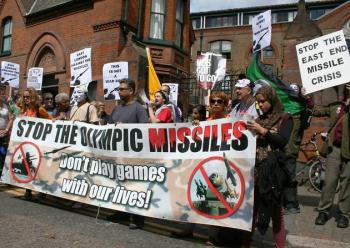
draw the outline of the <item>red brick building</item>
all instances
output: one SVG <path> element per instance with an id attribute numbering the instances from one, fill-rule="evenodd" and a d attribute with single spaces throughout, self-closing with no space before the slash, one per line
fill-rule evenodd
<path id="1" fill-rule="evenodd" d="M 232 2 L 232 8 L 223 10 L 214 10 L 191 13 L 191 19 L 195 34 L 196 40 L 192 48 L 192 56 L 191 71 L 195 72 L 196 55 L 198 51 L 210 51 L 221 53 L 227 57 L 227 74 L 236 75 L 240 73 L 245 73 L 246 69 L 250 62 L 252 46 L 252 28 L 251 23 L 253 16 L 265 11 L 271 9 L 272 13 L 272 37 L 271 46 L 263 51 L 263 63 L 270 65 L 271 69 L 282 79 L 288 82 L 301 83 L 299 69 L 295 49 L 295 45 L 314 38 L 339 30 L 343 30 L 349 46 L 350 46 L 350 1 L 342 0 L 325 0 L 321 1 L 315 0 L 300 1 L 299 5 L 296 1 L 284 0 L 286 1 L 278 1 L 278 4 L 272 3 L 265 1 L 256 1 L 254 5 L 248 1 L 242 1 Z M 321 93 L 315 94 L 315 99 L 318 104 L 327 104 L 337 98 L 337 94 L 332 90 L 326 90 Z M 215 9 L 215 4 L 210 8 Z"/>
<path id="2" fill-rule="evenodd" d="M 1 42 L 0 60 L 12 62 L 20 64 L 20 87 L 25 88 L 28 69 L 32 67 L 44 67 L 43 91 L 50 91 L 54 93 L 61 91 L 69 92 L 70 72 L 70 53 L 89 47 L 92 49 L 92 74 L 97 90 L 97 99 L 103 100 L 102 71 L 103 65 L 110 62 L 129 61 L 129 77 L 139 82 L 139 88 L 143 87 L 147 78 L 147 64 L 145 46 L 151 47 L 155 67 L 161 77 L 176 77 L 178 73 L 189 74 L 189 57 L 191 42 L 191 32 L 189 10 L 189 0 L 168 1 L 164 0 L 140 0 L 136 1 L 128 0 L 0 0 Z"/>

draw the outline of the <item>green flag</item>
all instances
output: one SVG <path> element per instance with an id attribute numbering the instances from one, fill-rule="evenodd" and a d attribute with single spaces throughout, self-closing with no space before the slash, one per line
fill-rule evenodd
<path id="1" fill-rule="evenodd" d="M 305 108 L 304 100 L 299 96 L 298 96 L 290 89 L 289 85 L 285 83 L 281 80 L 276 77 L 273 73 L 268 71 L 266 67 L 259 61 L 259 57 L 257 54 L 253 54 L 253 59 L 247 70 L 247 76 L 252 82 L 256 82 L 258 80 L 262 80 L 264 81 L 274 88 L 282 103 L 285 111 L 291 114 L 296 114 L 302 112 Z"/>

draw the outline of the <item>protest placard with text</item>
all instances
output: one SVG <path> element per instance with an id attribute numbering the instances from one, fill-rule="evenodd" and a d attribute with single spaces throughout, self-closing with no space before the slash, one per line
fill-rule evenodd
<path id="1" fill-rule="evenodd" d="M 297 45 L 296 48 L 300 72 L 303 86 L 307 94 L 322 90 L 328 88 L 349 82 L 350 82 L 350 57 L 343 30 L 335 32 L 323 36 Z"/>

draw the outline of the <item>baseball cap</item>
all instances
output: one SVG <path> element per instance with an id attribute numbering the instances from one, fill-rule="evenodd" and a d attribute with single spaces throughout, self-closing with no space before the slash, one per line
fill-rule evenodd
<path id="1" fill-rule="evenodd" d="M 239 79 L 235 85 L 235 87 L 241 88 L 245 87 L 250 86 L 251 83 L 249 79 L 240 79 L 240 81 Z"/>

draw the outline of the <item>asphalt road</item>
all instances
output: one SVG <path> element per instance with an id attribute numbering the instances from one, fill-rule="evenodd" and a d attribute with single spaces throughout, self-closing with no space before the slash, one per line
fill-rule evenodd
<path id="1" fill-rule="evenodd" d="M 54 248 L 62 247 L 107 248 L 111 247 L 116 248 L 129 247 L 165 247 L 169 248 L 176 247 L 205 247 L 204 242 L 196 239 L 188 241 L 179 239 L 175 239 L 159 233 L 154 233 L 149 230 L 129 230 L 128 226 L 99 219 L 98 220 L 90 214 L 79 213 L 64 207 L 64 205 L 47 205 L 46 201 L 51 204 L 53 201 L 45 200 L 44 202 L 38 203 L 21 199 L 24 191 L 20 189 L 10 188 L 0 184 L 0 248 L 46 247 Z"/>

